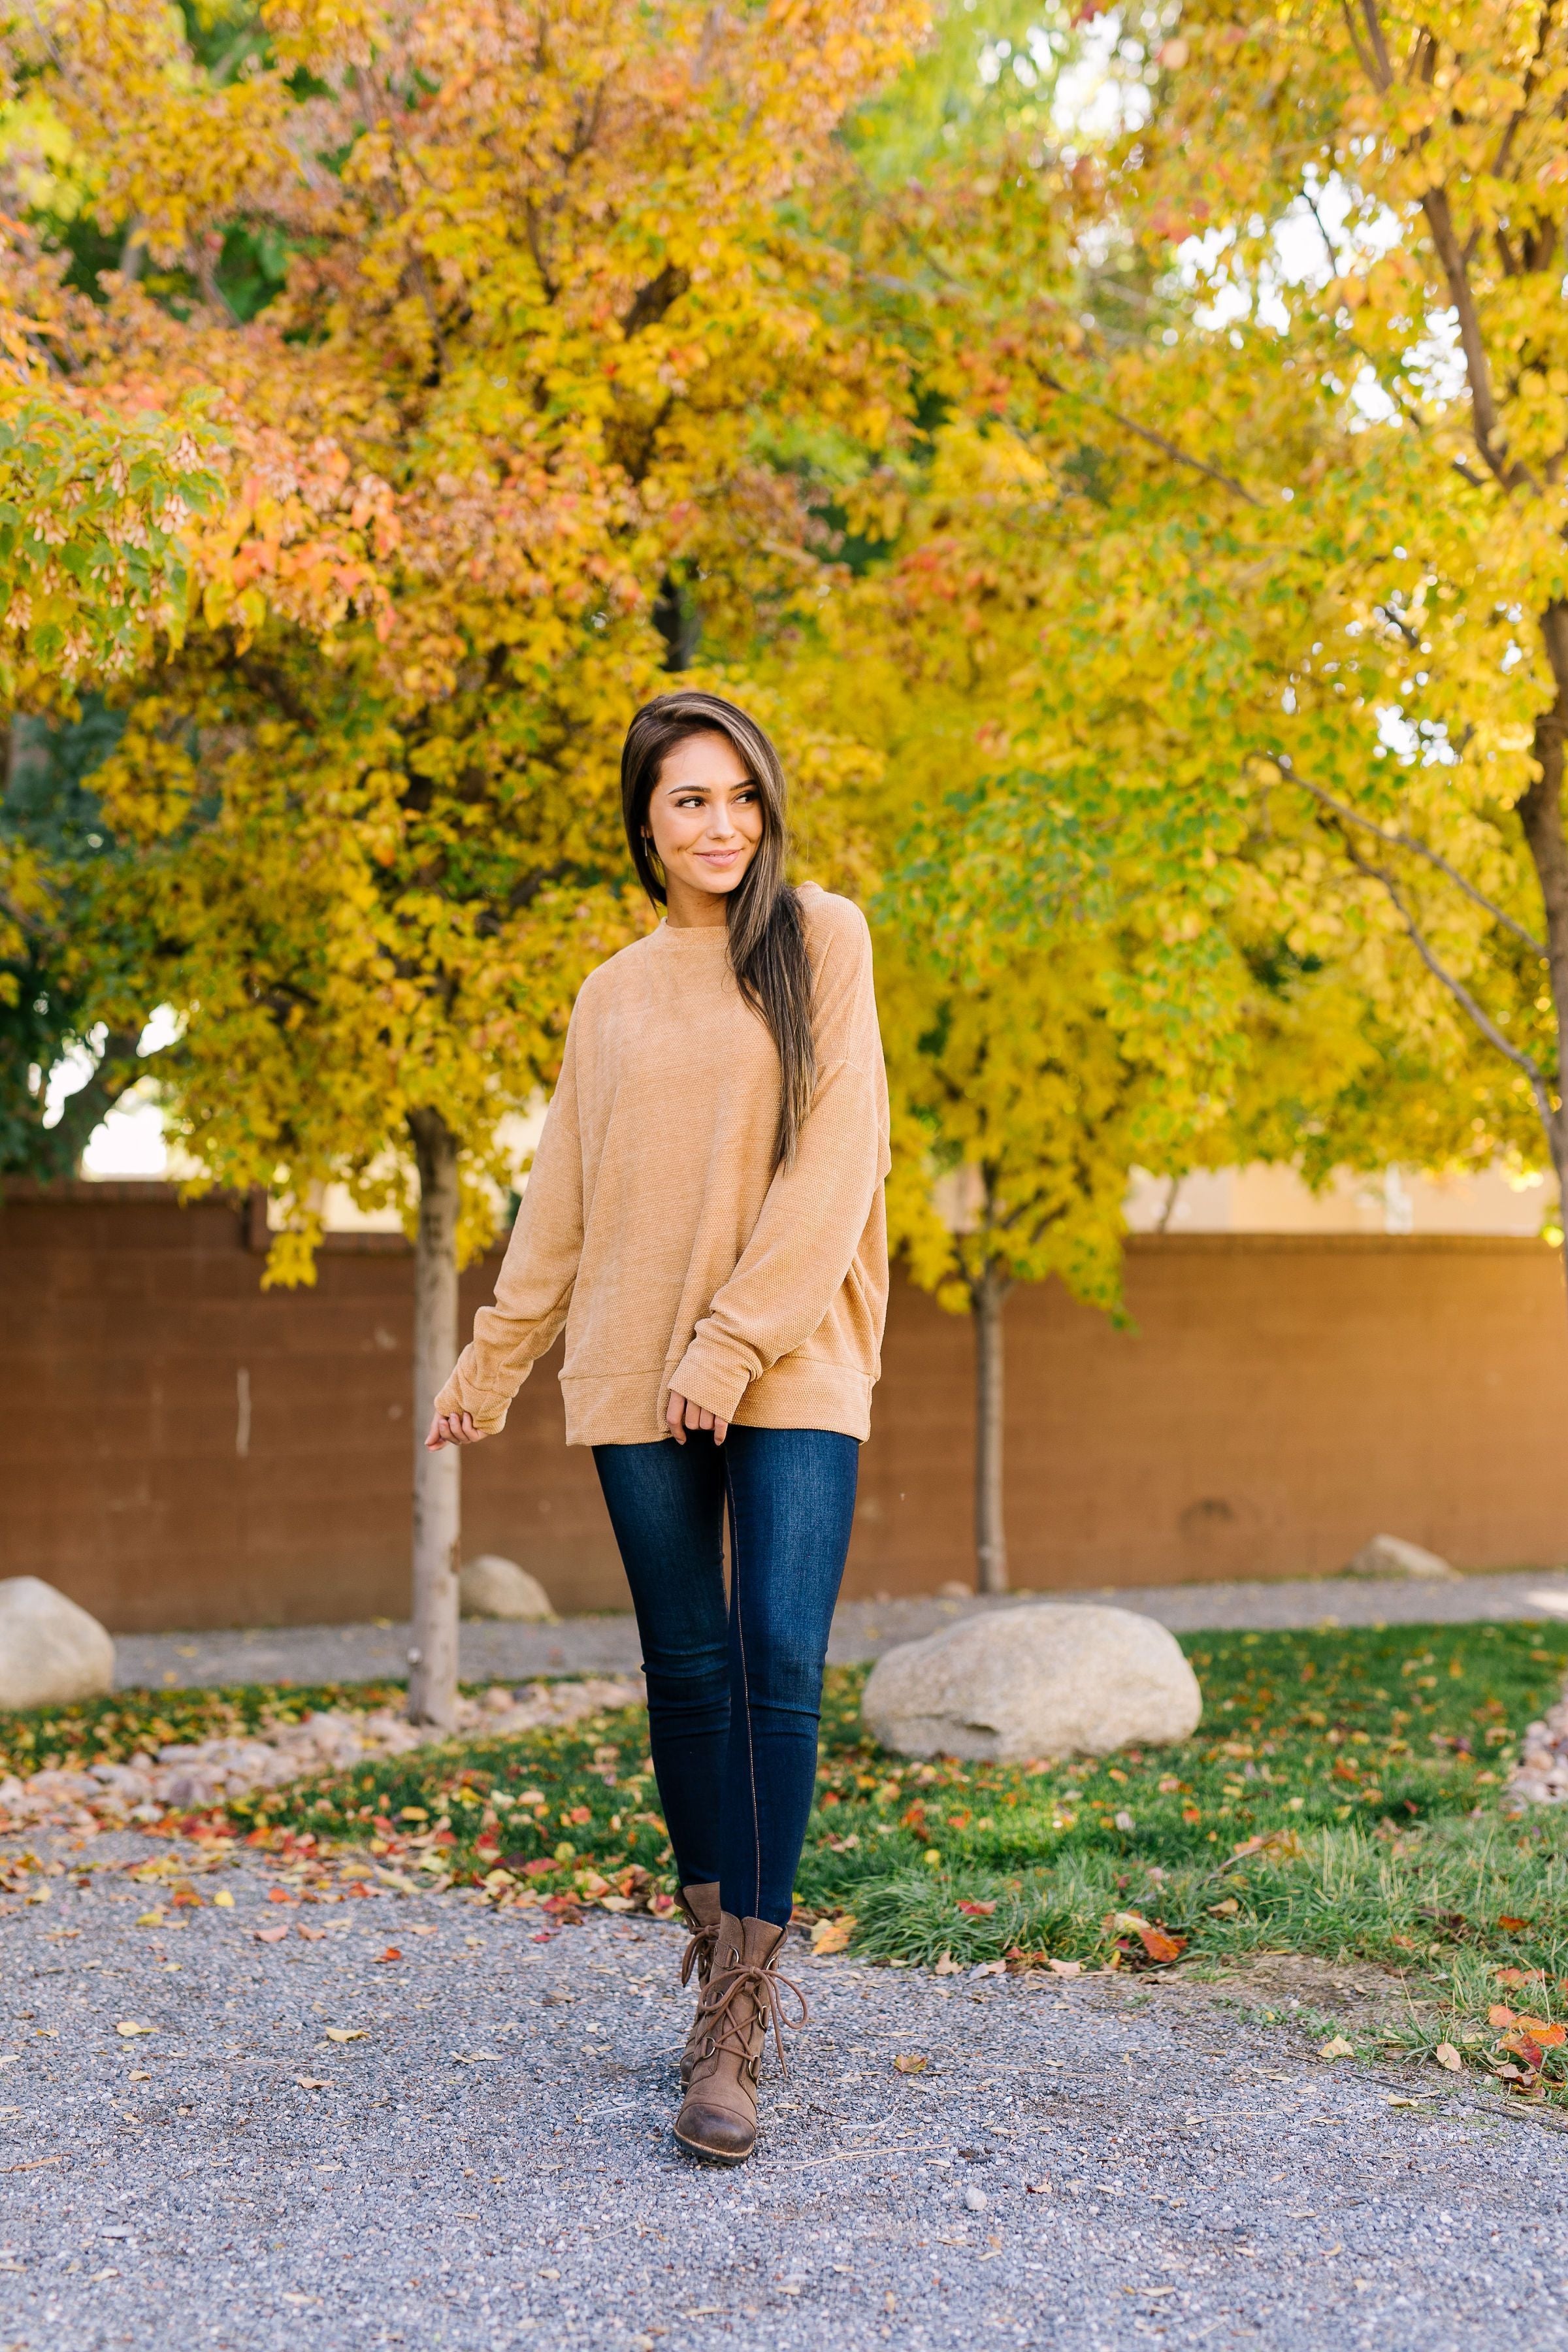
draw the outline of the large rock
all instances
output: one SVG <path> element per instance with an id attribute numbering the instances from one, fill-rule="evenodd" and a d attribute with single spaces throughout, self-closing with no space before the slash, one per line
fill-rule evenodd
<path id="1" fill-rule="evenodd" d="M 1106 1606 L 1027 1605 L 973 1615 L 931 1636 L 888 1652 L 875 1665 L 865 1688 L 861 1710 L 867 1727 L 881 1746 L 907 1755 L 1011 1760 L 1079 1753 L 1104 1755 L 1128 1744 L 1182 1740 L 1196 1729 L 1203 1706 L 1198 1683 L 1173 1635 L 1150 1617 Z"/>
<path id="2" fill-rule="evenodd" d="M 463 1617 L 535 1622 L 557 1622 L 550 1598 L 537 1580 L 517 1564 L 499 1555 L 481 1555 L 464 1564 L 459 1572 L 459 1604 Z"/>
<path id="3" fill-rule="evenodd" d="M 110 1634 L 90 1614 L 40 1579 L 26 1576 L 0 1580 L 0 1708 L 17 1709 L 65 1704 L 109 1694 L 113 1686 L 114 1648 Z"/>
<path id="4" fill-rule="evenodd" d="M 1357 1577 L 1438 1580 L 1457 1579 L 1461 1573 L 1444 1559 L 1410 1541 L 1385 1534 L 1373 1537 L 1346 1567 L 1345 1574 Z"/>

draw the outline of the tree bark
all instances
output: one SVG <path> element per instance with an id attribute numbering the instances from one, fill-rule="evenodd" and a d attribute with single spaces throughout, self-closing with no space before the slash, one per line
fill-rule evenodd
<path id="1" fill-rule="evenodd" d="M 1517 803 L 1517 812 L 1542 898 L 1549 982 L 1554 1007 L 1557 1045 L 1555 1111 L 1542 1106 L 1542 1120 L 1560 1189 L 1560 1216 L 1568 1215 L 1568 835 L 1564 826 L 1563 795 L 1568 740 L 1568 604 L 1556 602 L 1541 616 L 1542 639 L 1556 688 L 1553 703 L 1537 718 L 1532 750 L 1541 772 Z M 1564 1275 L 1568 1281 L 1568 1246 L 1563 1249 Z"/>
<path id="2" fill-rule="evenodd" d="M 460 1563 L 460 1451 L 453 1445 L 430 1454 L 423 1444 L 437 1396 L 458 1356 L 458 1155 L 456 1139 L 437 1112 L 419 1111 L 408 1115 L 421 1184 L 415 1261 L 413 1378 L 414 1396 L 413 1584 L 408 1717 L 415 1723 L 455 1728 L 458 1676 L 458 1570 Z"/>
<path id="3" fill-rule="evenodd" d="M 1011 1283 L 990 1268 L 971 1286 L 976 1372 L 976 1446 L 974 1492 L 977 1591 L 999 1594 L 1009 1590 L 1004 1515 L 1004 1346 L 1003 1308 Z"/>

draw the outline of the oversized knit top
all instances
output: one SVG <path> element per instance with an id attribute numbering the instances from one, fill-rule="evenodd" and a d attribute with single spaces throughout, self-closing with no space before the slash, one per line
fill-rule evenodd
<path id="1" fill-rule="evenodd" d="M 866 921 L 853 903 L 808 884 L 799 893 L 813 981 L 817 1080 L 792 1166 L 774 1169 L 773 1152 L 780 1100 L 780 1063 L 765 1023 L 742 998 L 729 966 L 724 927 L 657 929 L 616 954 L 587 978 L 574 1006 L 559 1078 L 494 1294 L 435 1408 L 496 1433 L 533 1363 L 565 1325 L 563 1383 L 569 1444 L 644 1443 L 668 1436 L 664 1415 L 671 1391 L 742 1426 L 819 1428 L 866 1438 L 889 1288 L 883 1186 L 889 1164 L 888 1101 Z"/>

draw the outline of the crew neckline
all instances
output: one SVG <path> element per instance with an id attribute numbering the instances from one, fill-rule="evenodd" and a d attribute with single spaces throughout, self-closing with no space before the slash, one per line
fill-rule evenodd
<path id="1" fill-rule="evenodd" d="M 710 926 L 671 927 L 667 919 L 662 919 L 655 935 L 682 946 L 714 941 L 726 947 L 728 942 L 728 925 Z"/>

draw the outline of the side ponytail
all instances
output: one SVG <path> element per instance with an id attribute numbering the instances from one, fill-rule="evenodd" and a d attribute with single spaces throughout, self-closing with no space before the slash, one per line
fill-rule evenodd
<path id="1" fill-rule="evenodd" d="M 787 844 L 784 775 L 776 750 L 763 730 L 738 707 L 716 696 L 695 690 L 677 690 L 656 698 L 635 713 L 627 732 L 621 761 L 622 806 L 628 846 L 640 883 L 655 906 L 667 904 L 666 887 L 646 827 L 649 800 L 669 751 L 693 735 L 721 734 L 731 744 L 760 794 L 763 816 L 763 836 L 742 881 L 726 900 L 728 959 L 742 995 L 764 1023 L 776 1046 L 781 1074 L 779 1122 L 774 1141 L 775 1165 L 792 1165 L 815 1089 L 816 1072 L 812 1022 L 812 980 L 798 895 L 784 877 Z"/>

